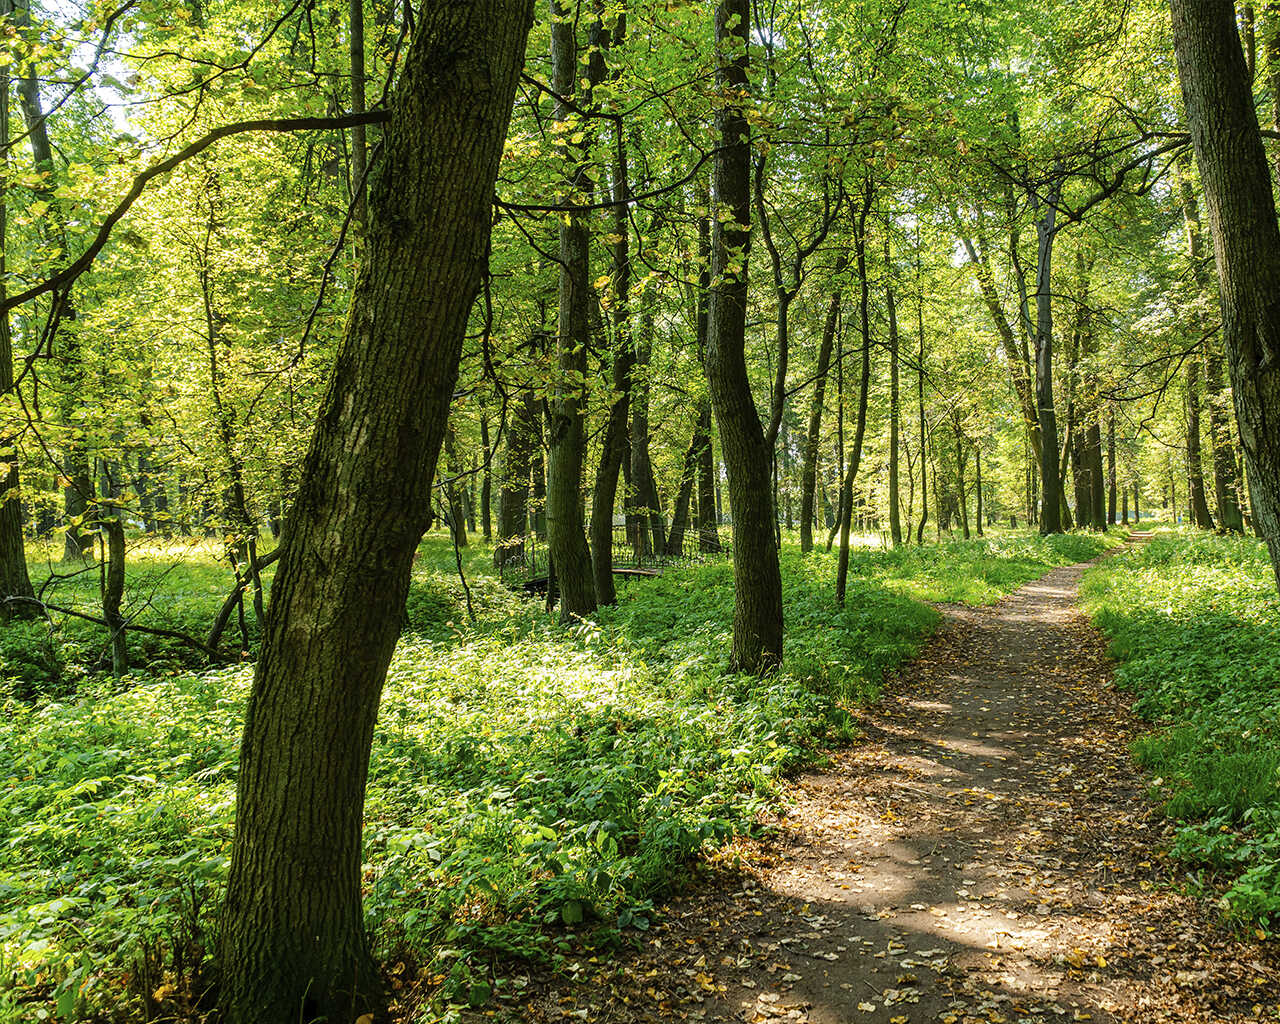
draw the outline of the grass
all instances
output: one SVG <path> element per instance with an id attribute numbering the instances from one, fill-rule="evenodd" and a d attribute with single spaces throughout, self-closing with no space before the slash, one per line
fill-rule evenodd
<path id="1" fill-rule="evenodd" d="M 733 604 L 730 566 L 714 562 L 623 585 L 619 605 L 566 630 L 487 574 L 488 549 L 473 547 L 466 555 L 479 621 L 467 623 L 450 546 L 439 536 L 426 540 L 414 573 L 404 635 L 391 667 L 374 743 L 366 813 L 365 904 L 369 928 L 383 960 L 420 966 L 443 999 L 481 1004 L 511 983 L 491 967 L 504 954 L 554 964 L 585 934 L 598 944 L 648 928 L 656 899 L 682 885 L 698 855 L 751 828 L 761 808 L 778 798 L 786 776 L 854 737 L 844 706 L 874 697 L 885 673 L 915 653 L 939 617 L 921 598 L 986 602 L 1059 564 L 1098 554 L 1101 538 L 1009 536 L 911 551 L 855 551 L 846 608 L 832 604 L 835 558 L 783 552 L 788 657 L 781 673 L 762 681 L 725 672 Z M 6 699 L 0 755 L 0 1021 L 184 1013 L 183 997 L 203 986 L 232 831 L 239 734 L 252 669 L 247 666 L 195 671 L 161 647 L 159 659 L 122 682 L 103 677 L 97 655 L 82 657 L 73 688 L 32 701 Z M 171 569 L 173 551 L 137 549 L 131 585 L 152 594 L 147 612 L 198 632 L 225 596 L 226 576 L 208 553 Z M 91 623 L 55 635 L 8 632 L 5 674 L 10 691 L 30 689 L 24 666 L 51 653 L 65 662 L 104 640 Z M 79 583 L 74 598 L 92 605 L 93 587 Z"/>
<path id="2" fill-rule="evenodd" d="M 1265 546 L 1250 538 L 1222 537 L 1171 529 L 1159 531 L 1149 544 L 1111 559 L 1086 575 L 1081 592 L 1097 623 L 1113 639 L 1113 652 L 1121 661 L 1116 680 L 1137 695 L 1136 709 L 1158 728 L 1137 742 L 1134 754 L 1152 772 L 1154 791 L 1179 828 L 1174 850 L 1203 878 L 1206 870 L 1225 882 L 1222 904 L 1230 918 L 1272 934 L 1280 928 L 1280 603 Z"/>

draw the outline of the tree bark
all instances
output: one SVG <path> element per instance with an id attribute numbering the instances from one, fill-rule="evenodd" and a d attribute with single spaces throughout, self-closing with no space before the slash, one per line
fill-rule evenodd
<path id="1" fill-rule="evenodd" d="M 590 614 L 597 606 L 591 555 L 584 531 L 583 482 L 586 451 L 586 410 L 587 356 L 590 338 L 589 233 L 584 213 L 563 213 L 559 223 L 559 278 L 557 352 L 558 373 L 549 405 L 546 514 L 549 555 L 560 591 L 560 620 L 565 623 Z M 591 110 L 593 88 L 602 78 L 603 61 L 597 52 L 589 59 L 583 87 L 579 88 L 576 17 L 557 0 L 551 0 L 551 44 L 552 86 L 557 96 L 553 118 L 563 126 L 574 124 L 574 109 Z M 562 154 L 569 163 L 569 196 L 581 201 L 589 201 L 594 187 L 589 174 L 590 126 L 586 124 L 581 141 L 575 144 L 566 131 Z"/>
<path id="2" fill-rule="evenodd" d="M 1207 504 L 1202 459 L 1200 384 L 1200 361 L 1194 353 L 1187 361 L 1185 375 L 1187 412 L 1187 430 L 1186 439 L 1189 505 L 1192 521 L 1200 529 L 1213 530 L 1213 521 Z"/>
<path id="3" fill-rule="evenodd" d="M 899 439 L 900 417 L 899 342 L 895 297 L 892 280 L 889 221 L 886 217 L 885 253 L 886 293 L 886 306 L 889 334 L 890 378 L 888 497 L 891 540 L 894 547 L 901 546 L 903 538 L 899 504 Z"/>
<path id="4" fill-rule="evenodd" d="M 801 481 L 800 539 L 802 553 L 809 553 L 813 547 L 813 531 L 814 505 L 821 424 L 824 408 L 826 383 L 830 367 L 832 350 L 840 311 L 841 291 L 837 287 L 830 296 L 815 369 L 815 379 L 802 462 Z M 843 272 L 845 260 L 841 257 L 836 268 L 837 273 Z"/>
<path id="5" fill-rule="evenodd" d="M 840 545 L 835 596 L 837 605 L 843 606 L 846 598 L 849 557 L 853 482 L 859 469 L 865 435 L 871 371 L 871 343 L 869 285 L 866 256 L 867 222 L 873 200 L 874 183 L 868 178 L 864 184 L 863 205 L 854 224 L 854 239 L 857 269 L 860 283 L 861 375 L 858 410 L 854 436 L 841 489 Z"/>
<path id="6" fill-rule="evenodd" d="M 492 468 L 493 452 L 490 435 L 487 409 L 482 407 L 480 419 L 483 464 L 480 497 L 480 522 L 483 538 L 486 543 L 492 543 Z"/>
<path id="7" fill-rule="evenodd" d="M 16 428 L 0 421 L 0 625 L 13 618 L 26 619 L 38 617 L 40 612 L 29 576 L 22 525 L 22 509 Z M 14 388 L 12 342 L 9 318 L 7 313 L 0 318 L 0 404 L 0 408 L 10 407 L 4 400 Z M 5 298 L 7 287 L 7 195 L 0 189 L 0 299 Z M 9 137 L 9 111 L 10 77 L 6 67 L 0 69 L 0 142 L 7 144 Z M 0 179 L 8 180 L 8 149 L 0 154 Z M 0 16 L 12 13 L 12 0 L 0 0 Z"/>
<path id="8" fill-rule="evenodd" d="M 1223 317 L 1223 334 L 1246 470 L 1252 488 L 1255 522 L 1268 545 L 1280 587 L 1280 407 L 1280 229 L 1277 225 L 1270 171 L 1260 137 L 1249 77 L 1236 28 L 1234 5 L 1228 0 L 1170 0 L 1179 71 L 1185 106 L 1205 190 L 1219 278 Z"/>
<path id="9" fill-rule="evenodd" d="M 1056 219 L 1060 185 L 1054 184 L 1043 202 L 1033 195 L 1032 208 L 1037 211 L 1037 266 L 1035 299 L 1037 314 L 1035 342 L 1036 398 L 1042 450 L 1040 463 L 1042 496 L 1040 533 L 1044 535 L 1062 532 L 1062 481 L 1058 464 L 1059 444 L 1053 389 L 1052 254 L 1058 228 Z"/>
<path id="10" fill-rule="evenodd" d="M 414 553 L 429 521 L 430 490 L 445 429 L 466 325 L 485 262 L 491 199 L 533 12 L 525 0 L 423 6 L 393 94 L 380 168 L 370 191 L 370 230 L 346 328 L 314 429 L 288 521 L 247 714 L 239 768 L 237 817 L 225 905 L 221 916 L 220 999 L 227 1024 L 259 1024 L 325 1017 L 333 1022 L 381 1012 L 382 990 L 366 937 L 361 906 L 361 832 L 365 783 L 379 698 L 399 631 Z"/>
<path id="11" fill-rule="evenodd" d="M 510 423 L 507 433 L 499 497 L 498 529 L 494 555 L 495 568 L 500 570 L 508 564 L 523 565 L 529 517 L 529 499 L 531 459 L 537 435 L 537 414 L 536 401 L 531 390 L 525 389 L 511 402 Z"/>
<path id="12" fill-rule="evenodd" d="M 1217 335 L 1210 324 L 1202 322 L 1205 384 L 1208 399 L 1215 500 L 1220 528 L 1229 532 L 1243 533 L 1244 526 L 1241 505 L 1241 482 L 1239 478 L 1235 439 L 1228 408 L 1229 397 L 1225 394 L 1223 360 Z M 1178 180 L 1187 238 L 1188 252 L 1194 278 L 1203 296 L 1207 296 L 1217 290 L 1207 270 L 1198 200 L 1192 179 L 1189 159 L 1180 162 Z"/>
<path id="13" fill-rule="evenodd" d="M 112 669 L 114 677 L 118 679 L 129 671 L 129 661 L 125 623 L 121 610 L 125 580 L 125 538 L 123 525 L 118 512 L 102 517 L 100 524 L 105 550 L 105 563 L 101 568 L 101 596 L 104 620 L 107 625 L 112 656 Z"/>
<path id="14" fill-rule="evenodd" d="M 611 308 L 614 331 L 610 405 L 592 497 L 590 543 L 596 599 L 601 606 L 617 603 L 613 576 L 613 521 L 619 474 L 629 451 L 628 425 L 635 356 L 630 330 L 630 291 L 631 273 L 629 208 L 625 204 L 630 195 L 625 129 L 622 122 L 614 124 L 614 156 L 612 174 L 614 233 Z M 624 13 L 619 15 L 613 39 L 620 42 L 625 37 L 626 23 Z"/>
<path id="15" fill-rule="evenodd" d="M 747 299 L 747 269 L 750 241 L 750 135 L 743 104 L 748 93 L 748 46 L 751 18 L 748 0 L 721 0 L 715 11 L 716 79 L 721 98 L 715 117 L 720 144 L 714 157 L 711 283 L 708 336 L 705 368 L 728 476 L 730 505 L 733 517 L 735 602 L 731 667 L 758 674 L 780 666 L 783 649 L 782 590 L 770 494 L 770 455 L 753 397 L 745 359 Z"/>
<path id="16" fill-rule="evenodd" d="M 1117 503 L 1117 479 L 1115 425 L 1115 418 L 1114 409 L 1108 412 L 1107 445 L 1107 483 L 1108 491 L 1107 522 L 1110 527 L 1116 525 Z"/>

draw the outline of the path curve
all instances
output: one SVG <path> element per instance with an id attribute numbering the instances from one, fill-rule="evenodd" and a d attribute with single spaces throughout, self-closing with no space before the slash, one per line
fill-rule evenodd
<path id="1" fill-rule="evenodd" d="M 585 961 L 577 984 L 529 985 L 530 997 L 507 1019 L 616 1021 L 663 1020 L 735 1021 L 756 1024 L 960 1024 L 1063 1021 L 1238 1022 L 1280 1019 L 1280 960 L 1274 947 L 1231 937 L 1219 924 L 1210 901 L 1181 895 L 1163 883 L 1177 870 L 1162 854 L 1170 828 L 1151 808 L 1127 747 L 1139 727 L 1114 689 L 1104 641 L 1074 605 L 1084 564 L 1057 569 L 989 608 L 944 607 L 944 624 L 925 649 L 886 689 L 886 697 L 859 718 L 868 740 L 838 754 L 828 770 L 803 776 L 770 841 L 738 844 L 717 858 L 743 870 L 712 872 L 695 896 L 673 902 L 663 925 L 638 953 Z"/>

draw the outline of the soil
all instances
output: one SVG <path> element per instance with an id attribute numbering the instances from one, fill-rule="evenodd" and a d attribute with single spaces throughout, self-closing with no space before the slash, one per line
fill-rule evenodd
<path id="1" fill-rule="evenodd" d="M 582 954 L 571 979 L 525 975 L 521 998 L 475 1014 L 473 1019 L 613 1022 L 694 1020 L 780 1024 L 1001 1024 L 1005 1022 L 1235 1022 L 1280 1020 L 1280 960 L 1275 943 L 1226 930 L 1212 897 L 1186 894 L 1185 871 L 1166 856 L 1173 830 L 1148 799 L 1146 783 L 1129 755 L 1129 743 L 1143 728 L 1115 689 L 1105 641 L 1074 605 L 1084 564 L 1056 570 L 990 608 L 943 607 L 944 622 L 921 656 L 887 684 L 884 698 L 858 715 L 866 739 L 834 756 L 827 769 L 802 776 L 765 840 L 739 842 L 719 855 L 632 950 Z"/>

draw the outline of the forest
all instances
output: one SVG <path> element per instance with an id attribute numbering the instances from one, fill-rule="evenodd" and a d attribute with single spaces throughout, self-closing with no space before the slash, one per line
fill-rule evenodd
<path id="1" fill-rule="evenodd" d="M 197 1024 L 729 1021 L 755 1023 L 1280 1022 L 1280 2 L 1217 0 L 545 0 L 0 0 L 0 1021 Z"/>

